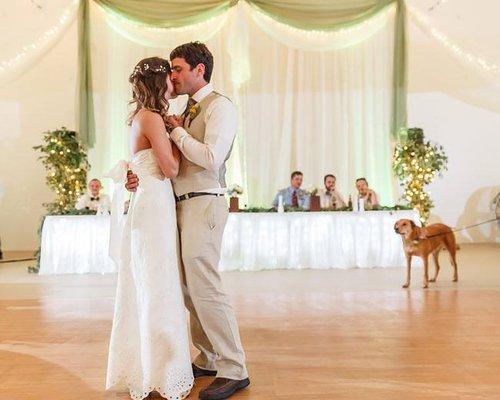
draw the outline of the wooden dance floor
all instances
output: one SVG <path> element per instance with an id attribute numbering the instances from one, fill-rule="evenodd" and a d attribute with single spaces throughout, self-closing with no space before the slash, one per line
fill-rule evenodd
<path id="1" fill-rule="evenodd" d="M 251 387 L 232 398 L 265 400 L 354 399 L 382 399 L 455 400 L 500 399 L 500 245 L 464 245 L 458 254 L 460 281 L 456 284 L 451 283 L 451 271 L 446 254 L 442 254 L 441 279 L 428 290 L 421 290 L 421 269 L 414 270 L 411 290 L 402 290 L 405 271 L 400 268 L 376 269 L 284 271 L 225 273 L 224 280 L 236 310 L 252 382 Z M 26 269 L 30 262 L 0 264 L 0 400 L 60 400 L 129 399 L 127 393 L 104 392 L 108 342 L 111 325 L 116 277 L 112 275 L 42 276 L 27 274 Z M 198 381 L 189 399 L 196 399 L 200 389 L 210 382 L 207 378 Z"/>

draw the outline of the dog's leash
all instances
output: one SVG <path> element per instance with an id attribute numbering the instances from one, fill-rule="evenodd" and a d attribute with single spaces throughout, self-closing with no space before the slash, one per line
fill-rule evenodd
<path id="1" fill-rule="evenodd" d="M 478 226 L 497 221 L 500 219 L 500 217 L 495 218 L 471 225 L 460 228 L 454 229 L 451 230 L 452 233 L 461 231 L 469 229 Z M 437 234 L 431 235 L 421 239 L 419 237 L 419 241 L 421 240 L 425 240 L 430 238 L 445 235 L 451 233 L 449 232 L 444 232 Z"/>

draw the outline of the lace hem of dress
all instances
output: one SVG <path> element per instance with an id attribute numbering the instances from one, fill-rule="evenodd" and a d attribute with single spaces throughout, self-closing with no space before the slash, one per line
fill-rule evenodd
<path id="1" fill-rule="evenodd" d="M 110 384 L 107 390 L 113 389 L 118 390 L 122 389 L 129 391 L 132 400 L 142 400 L 149 396 L 153 391 L 159 393 L 164 399 L 171 400 L 184 400 L 190 393 L 194 384 L 194 378 L 185 376 L 184 379 L 180 379 L 177 384 L 168 384 L 164 386 L 154 386 L 140 387 L 143 385 L 135 385 L 130 383 L 124 384 L 120 384 L 125 380 L 118 380 Z"/>

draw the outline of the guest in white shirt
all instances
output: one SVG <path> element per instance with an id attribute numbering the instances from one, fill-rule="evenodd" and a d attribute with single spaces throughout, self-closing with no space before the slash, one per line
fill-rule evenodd
<path id="1" fill-rule="evenodd" d="M 77 202 L 75 207 L 77 210 L 81 210 L 85 209 L 95 211 L 101 211 L 105 213 L 108 213 L 110 209 L 110 199 L 108 195 L 100 193 L 102 186 L 101 182 L 97 179 L 92 179 L 88 185 L 88 192 L 84 195 L 79 198 Z"/>
<path id="2" fill-rule="evenodd" d="M 345 207 L 346 205 L 342 195 L 336 188 L 336 178 L 333 174 L 329 174 L 324 177 L 324 182 L 325 188 L 319 191 L 320 200 L 320 204 L 322 209 L 337 209 Z"/>
<path id="3" fill-rule="evenodd" d="M 367 181 L 365 177 L 356 179 L 356 187 L 358 191 L 358 199 L 363 199 L 364 203 L 364 209 L 371 209 L 380 206 L 378 196 L 374 190 L 370 189 Z"/>

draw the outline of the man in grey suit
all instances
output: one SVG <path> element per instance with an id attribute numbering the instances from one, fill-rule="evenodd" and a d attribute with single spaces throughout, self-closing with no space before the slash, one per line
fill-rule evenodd
<path id="1" fill-rule="evenodd" d="M 291 180 L 290 186 L 286 188 L 279 190 L 274 199 L 272 204 L 274 208 L 277 208 L 279 203 L 279 197 L 282 196 L 283 202 L 284 207 L 291 207 L 298 208 L 309 209 L 310 205 L 310 198 L 309 194 L 305 191 L 301 189 L 301 187 L 303 180 L 303 176 L 302 172 L 298 171 L 294 171 L 291 175 L 290 182 Z"/>

